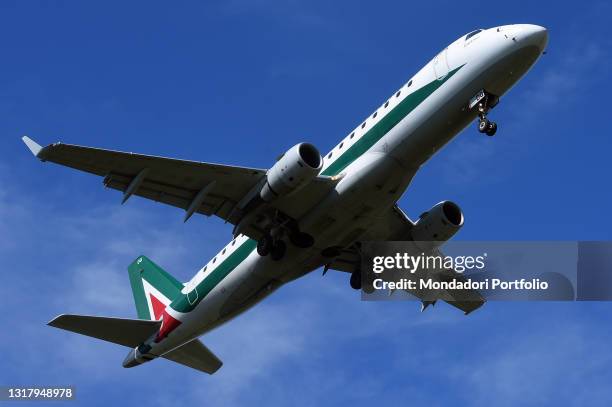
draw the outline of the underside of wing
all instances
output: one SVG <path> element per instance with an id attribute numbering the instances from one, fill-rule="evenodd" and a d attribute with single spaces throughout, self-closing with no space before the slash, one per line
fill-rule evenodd
<path id="1" fill-rule="evenodd" d="M 422 300 L 424 305 L 432 304 L 439 300 L 442 300 L 455 307 L 463 311 L 466 315 L 479 308 L 486 302 L 483 296 L 477 290 L 471 289 L 454 289 L 450 290 L 444 289 L 435 290 L 431 289 L 406 290 L 406 291 Z M 427 278 L 437 282 L 449 282 L 456 281 L 463 284 L 467 279 L 465 275 L 447 267 L 443 267 L 436 269 L 428 269 L 427 274 L 422 270 L 416 270 L 415 275 L 419 278 Z M 439 249 L 435 249 L 432 255 L 440 258 L 444 258 L 444 254 Z"/>
<path id="2" fill-rule="evenodd" d="M 360 239 L 362 241 L 390 241 L 411 240 L 410 232 L 414 224 L 398 206 L 394 205 L 391 209 L 385 212 L 378 218 L 374 224 Z M 357 244 L 342 250 L 340 255 L 333 259 L 325 268 L 351 273 L 359 269 L 361 264 L 361 259 L 358 246 Z"/>
<path id="3" fill-rule="evenodd" d="M 365 233 L 361 240 L 366 241 L 402 241 L 413 240 L 410 233 L 415 224 L 396 204 L 381 216 L 375 225 Z M 478 291 L 466 289 L 465 290 L 439 291 L 435 292 L 422 290 L 406 290 L 411 294 L 420 299 L 426 304 L 441 299 L 467 314 L 482 306 L 485 300 Z M 356 244 L 344 250 L 331 262 L 325 266 L 326 268 L 350 273 L 361 270 L 361 258 L 359 245 Z M 448 281 L 457 280 L 462 282 L 466 279 L 464 275 L 449 268 L 429 271 L 428 277 L 438 281 Z M 436 249 L 436 254 L 442 256 L 438 249 Z"/>
<path id="4" fill-rule="evenodd" d="M 168 158 L 58 143 L 42 148 L 29 138 L 24 138 L 24 142 L 40 160 L 52 162 L 103 177 L 105 186 L 124 192 L 124 201 L 132 194 L 177 207 L 193 213 L 200 213 L 208 216 L 215 215 L 228 221 L 232 209 L 265 175 L 265 170 L 260 169 L 231 166 Z"/>
<path id="5" fill-rule="evenodd" d="M 174 206 L 185 211 L 184 221 L 196 213 L 208 216 L 215 215 L 229 223 L 236 225 L 241 221 L 240 232 L 256 240 L 262 236 L 268 219 L 278 218 L 279 212 L 287 219 L 297 220 L 336 186 L 337 181 L 329 177 L 317 176 L 307 185 L 295 193 L 284 196 L 272 203 L 262 201 L 259 197 L 259 193 L 266 182 L 266 170 L 260 169 L 207 163 L 94 148 L 60 143 L 56 143 L 43 147 L 27 137 L 23 137 L 24 142 L 34 155 L 42 161 L 48 161 L 103 177 L 103 182 L 106 187 L 123 192 L 123 203 L 133 195 Z M 256 216 L 250 216 L 247 223 L 241 222 L 253 208 L 252 202 L 258 202 Z"/>

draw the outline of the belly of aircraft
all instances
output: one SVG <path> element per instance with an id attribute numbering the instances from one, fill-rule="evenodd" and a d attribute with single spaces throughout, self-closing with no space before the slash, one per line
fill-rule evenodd
<path id="1" fill-rule="evenodd" d="M 501 96 L 526 70 L 527 63 L 520 63 L 521 59 L 532 60 L 532 50 L 526 49 L 508 56 L 498 63 L 456 87 L 448 87 L 441 98 L 444 102 L 432 103 L 424 114 L 400 124 L 361 157 L 350 169 L 334 190 L 300 221 L 300 228 L 316 237 L 315 245 L 309 249 L 298 249 L 289 244 L 286 256 L 280 261 L 272 261 L 269 256 L 260 258 L 255 251 L 228 276 L 200 306 L 200 321 L 205 323 L 204 332 L 214 328 L 252 307 L 285 283 L 294 280 L 323 265 L 327 260 L 320 254 L 323 249 L 334 246 L 345 247 L 359 239 L 380 216 L 381 211 L 387 211 L 402 195 L 421 165 L 475 118 L 476 114 L 465 109 L 466 103 L 481 88 L 498 89 Z"/>

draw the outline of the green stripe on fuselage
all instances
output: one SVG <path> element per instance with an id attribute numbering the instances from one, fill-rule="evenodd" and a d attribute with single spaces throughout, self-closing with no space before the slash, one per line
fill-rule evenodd
<path id="1" fill-rule="evenodd" d="M 252 239 L 248 239 L 216 267 L 211 273 L 198 284 L 194 290 L 197 290 L 197 300 L 194 291 L 190 295 L 192 299 L 191 304 L 187 295 L 182 295 L 171 303 L 171 307 L 175 310 L 181 312 L 189 312 L 215 287 L 232 271 L 248 257 L 255 249 L 257 245 L 256 241 Z"/>
<path id="2" fill-rule="evenodd" d="M 339 173 L 363 154 L 395 126 L 460 69 L 463 65 L 451 71 L 441 79 L 435 80 L 411 93 L 376 124 L 322 172 L 322 175 L 333 176 Z M 185 313 L 193 310 L 200 301 L 255 250 L 257 243 L 254 239 L 248 239 L 204 279 L 194 290 L 197 290 L 197 299 L 194 291 L 190 292 L 191 304 L 187 295 L 181 295 L 170 305 L 174 310 Z"/>
<path id="3" fill-rule="evenodd" d="M 337 175 L 343 170 L 361 156 L 393 128 L 428 97 L 459 70 L 463 65 L 451 71 L 445 76 L 439 80 L 435 80 L 420 88 L 408 95 L 396 106 L 349 148 L 330 165 L 320 175 L 331 176 Z"/>

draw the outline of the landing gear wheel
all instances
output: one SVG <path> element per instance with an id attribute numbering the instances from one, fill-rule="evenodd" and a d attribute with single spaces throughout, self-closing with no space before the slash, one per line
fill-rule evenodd
<path id="1" fill-rule="evenodd" d="M 293 233 L 289 235 L 289 239 L 293 245 L 299 248 L 308 248 L 314 245 L 314 238 L 310 235 L 306 233 L 302 232 L 296 232 L 298 233 Z"/>
<path id="2" fill-rule="evenodd" d="M 268 255 L 272 249 L 273 243 L 271 236 L 267 235 L 265 235 L 258 241 L 257 246 L 257 252 L 260 256 L 264 257 Z"/>
<path id="3" fill-rule="evenodd" d="M 479 118 L 478 127 L 479 132 L 492 136 L 494 135 L 497 129 L 497 125 L 487 119 L 488 112 L 499 103 L 499 97 L 488 92 L 484 89 L 481 89 L 475 96 L 471 98 L 468 104 L 468 108 L 471 110 L 477 108 L 478 120 Z"/>
<path id="4" fill-rule="evenodd" d="M 491 136 L 495 135 L 495 134 L 497 130 L 497 124 L 494 122 L 489 122 L 489 125 L 486 131 L 485 130 L 486 135 L 491 137 Z"/>
<path id="5" fill-rule="evenodd" d="M 481 118 L 478 125 L 478 131 L 482 133 L 487 133 L 491 125 L 491 122 L 486 118 Z"/>
<path id="6" fill-rule="evenodd" d="M 281 240 L 278 240 L 273 246 L 270 252 L 272 260 L 277 261 L 278 261 L 284 257 L 287 248 L 285 243 Z"/>
<path id="7" fill-rule="evenodd" d="M 362 286 L 361 276 L 361 272 L 357 271 L 355 271 L 351 273 L 350 282 L 350 287 L 356 290 L 361 290 Z"/>

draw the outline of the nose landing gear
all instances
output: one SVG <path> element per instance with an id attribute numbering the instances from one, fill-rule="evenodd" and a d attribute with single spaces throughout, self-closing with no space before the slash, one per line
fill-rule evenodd
<path id="1" fill-rule="evenodd" d="M 491 94 L 484 90 L 482 90 L 469 101 L 469 109 L 477 108 L 479 120 L 478 125 L 478 131 L 487 135 L 488 136 L 493 136 L 497 130 L 497 124 L 487 119 L 487 115 L 489 110 L 496 106 L 499 101 L 499 97 Z"/>
<path id="2" fill-rule="evenodd" d="M 488 136 L 492 136 L 496 133 L 497 129 L 497 125 L 495 122 L 489 121 L 483 114 L 483 116 L 479 118 L 478 128 L 479 132 L 486 134 Z"/>

